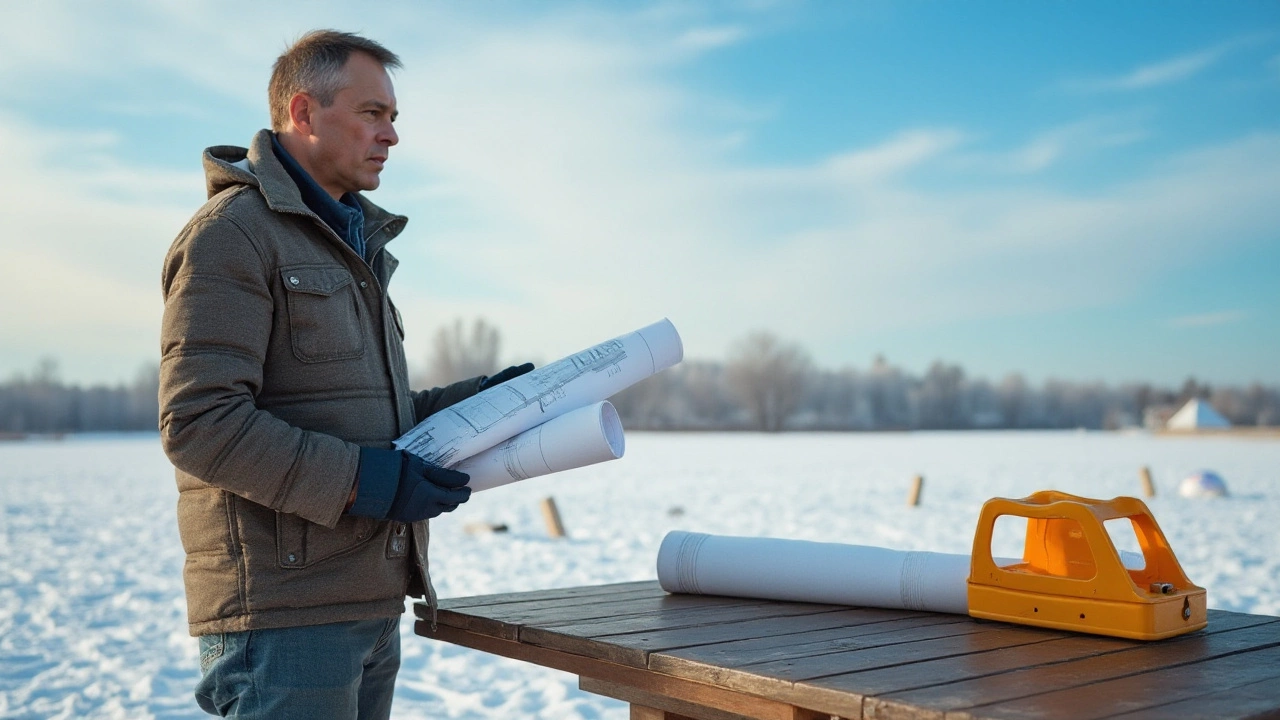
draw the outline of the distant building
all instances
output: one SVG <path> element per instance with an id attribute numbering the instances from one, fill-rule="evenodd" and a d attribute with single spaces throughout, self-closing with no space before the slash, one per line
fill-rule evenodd
<path id="1" fill-rule="evenodd" d="M 1194 398 L 1189 401 L 1168 420 L 1165 427 L 1170 430 L 1222 429 L 1231 427 L 1231 423 L 1206 401 L 1198 398 Z"/>

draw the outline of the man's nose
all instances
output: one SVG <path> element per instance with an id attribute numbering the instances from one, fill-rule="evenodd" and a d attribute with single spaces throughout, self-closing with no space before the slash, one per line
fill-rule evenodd
<path id="1" fill-rule="evenodd" d="M 398 135 L 393 124 L 392 125 L 389 121 L 381 134 L 380 140 L 389 146 L 395 146 L 398 142 Z"/>

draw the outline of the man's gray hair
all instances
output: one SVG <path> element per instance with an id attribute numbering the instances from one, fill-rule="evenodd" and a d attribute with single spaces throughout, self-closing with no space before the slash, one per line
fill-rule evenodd
<path id="1" fill-rule="evenodd" d="M 342 69 L 353 52 L 364 53 L 380 63 L 384 69 L 397 69 L 402 67 L 399 57 L 375 41 L 354 34 L 330 30 L 315 30 L 304 35 L 281 55 L 274 65 L 268 88 L 269 101 L 272 129 L 278 132 L 286 131 L 290 126 L 289 103 L 295 94 L 302 92 L 312 96 L 324 107 L 331 106 L 338 91 L 344 87 L 345 77 Z"/>

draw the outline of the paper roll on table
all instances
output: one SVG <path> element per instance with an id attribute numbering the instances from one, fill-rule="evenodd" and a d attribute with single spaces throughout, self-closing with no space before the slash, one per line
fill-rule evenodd
<path id="1" fill-rule="evenodd" d="M 907 552 L 874 547 L 793 540 L 719 536 L 673 530 L 663 539 L 657 563 L 659 581 L 665 591 L 808 602 L 967 614 L 969 556 L 926 552 Z"/>
<path id="2" fill-rule="evenodd" d="M 625 448 L 623 429 L 617 412 L 611 403 L 604 401 L 561 415 L 459 463 L 453 468 L 471 475 L 469 485 L 473 491 L 480 491 L 534 477 L 620 458 Z"/>
<path id="3" fill-rule="evenodd" d="M 705 594 L 777 600 L 967 614 L 970 555 L 895 550 L 865 546 L 781 539 L 721 536 L 675 531 L 668 533 L 660 547 L 657 563 L 658 580 L 666 592 Z M 1122 560 L 1127 568 L 1142 568 L 1143 558 L 1139 554 L 1122 552 Z M 1014 564 L 1019 560 L 997 558 L 997 565 Z"/>

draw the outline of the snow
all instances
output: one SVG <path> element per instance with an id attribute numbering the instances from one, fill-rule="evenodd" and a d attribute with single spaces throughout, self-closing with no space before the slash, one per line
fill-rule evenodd
<path id="1" fill-rule="evenodd" d="M 1161 494 L 1147 501 L 1191 579 L 1208 589 L 1209 607 L 1280 616 L 1280 522 L 1280 439 L 1068 432 L 882 434 L 630 434 L 625 459 L 476 494 L 472 501 L 434 524 L 432 562 L 441 597 L 653 579 L 658 546 L 669 529 L 866 544 L 901 549 L 968 553 L 981 502 L 993 496 L 1021 497 L 1044 488 L 1103 498 L 1140 493 L 1139 467 L 1149 466 Z M 102 436 L 0 444 L 0 718 L 201 718 L 190 693 L 198 675 L 196 643 L 187 634 L 172 473 L 155 436 Z M 621 720 L 629 716 L 624 704 L 579 691 L 576 677 L 416 637 L 409 612 L 402 622 L 403 660 L 395 704 L 396 718 L 575 718 Z M 1231 485 L 1230 497 L 1197 500 L 1177 496 L 1177 480 L 1210 467 Z M 537 503 L 553 494 L 570 537 L 554 541 L 547 536 Z M 506 523 L 509 533 L 469 535 L 462 528 L 476 522 Z M 925 476 L 921 506 L 907 507 L 906 498 L 914 474 Z M 997 554 L 1015 554 L 1020 548 L 997 547 Z"/>

